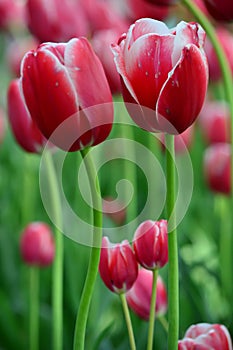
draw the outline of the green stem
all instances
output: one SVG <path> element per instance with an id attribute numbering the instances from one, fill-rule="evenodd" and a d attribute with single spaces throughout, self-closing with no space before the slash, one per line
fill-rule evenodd
<path id="1" fill-rule="evenodd" d="M 29 332 L 30 342 L 29 349 L 32 350 L 38 350 L 39 348 L 39 268 L 35 267 L 30 267 L 29 271 L 30 277 L 30 304 L 29 325 Z"/>
<path id="2" fill-rule="evenodd" d="M 53 317 L 53 350 L 63 350 L 63 253 L 63 235 L 58 228 L 55 228 L 55 239 L 56 253 L 53 265 L 53 274 L 52 295 Z M 59 192 L 57 181 L 57 178 L 53 162 L 52 156 L 49 150 L 47 150 L 45 155 L 46 167 L 48 175 L 49 186 L 52 206 L 53 212 L 53 216 L 58 227 L 62 227 L 62 213 Z"/>
<path id="3" fill-rule="evenodd" d="M 91 192 L 92 197 L 93 213 L 93 245 L 91 248 L 90 258 L 89 263 L 86 280 L 84 286 L 81 298 L 75 326 L 73 350 L 84 350 L 86 327 L 90 304 L 98 271 L 99 261 L 100 257 L 102 234 L 102 203 L 100 193 L 100 189 L 95 167 L 89 153 L 87 156 L 88 149 L 83 149 L 81 153 L 86 169 L 87 174 L 89 181 Z"/>
<path id="4" fill-rule="evenodd" d="M 133 329 L 132 325 L 129 311 L 125 295 L 124 293 L 120 293 L 119 296 L 121 300 L 122 305 L 125 318 L 128 331 L 129 340 L 130 344 L 130 349 L 132 350 L 136 350 L 135 338 L 134 337 Z"/>
<path id="5" fill-rule="evenodd" d="M 155 314 L 156 300 L 156 291 L 158 271 L 156 268 L 154 271 L 153 269 L 153 276 L 152 291 L 150 308 L 149 325 L 148 335 L 147 350 L 152 350 L 153 348 L 154 329 Z"/>
<path id="6" fill-rule="evenodd" d="M 176 219 L 174 211 L 175 205 L 175 198 L 176 194 L 175 183 L 175 166 L 174 135 L 166 135 L 166 164 L 167 172 L 166 176 L 167 186 L 167 203 L 166 201 L 168 224 L 168 262 L 169 260 L 168 269 L 168 318 L 169 322 L 168 337 L 168 350 L 177 350 L 178 339 L 179 331 L 179 282 L 178 259 L 177 234 L 176 229 Z"/>
<path id="7" fill-rule="evenodd" d="M 168 333 L 168 323 L 167 319 L 163 316 L 159 316 L 158 319 L 166 332 Z"/>

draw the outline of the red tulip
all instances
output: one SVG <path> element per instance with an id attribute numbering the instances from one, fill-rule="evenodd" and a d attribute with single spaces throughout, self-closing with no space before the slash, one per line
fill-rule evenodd
<path id="1" fill-rule="evenodd" d="M 222 27 L 217 27 L 216 30 L 216 34 L 221 45 L 223 50 L 224 50 L 226 57 L 228 61 L 233 75 L 233 36 L 231 32 L 230 32 L 226 29 Z M 221 77 L 221 71 L 217 57 L 214 49 L 211 43 L 207 37 L 207 39 L 205 43 L 205 50 L 207 57 L 209 67 L 209 71 L 210 79 L 213 81 L 218 81 Z"/>
<path id="2" fill-rule="evenodd" d="M 224 142 L 230 142 L 230 112 L 227 104 L 221 101 L 206 101 L 206 102 L 200 114 L 199 121 L 203 135 L 207 143 L 211 144 L 215 143 Z"/>
<path id="3" fill-rule="evenodd" d="M 98 144 L 106 139 L 111 129 L 113 120 L 113 109 L 111 92 L 102 66 L 86 38 L 71 39 L 67 44 L 62 43 L 58 44 L 50 43 L 43 44 L 35 51 L 31 51 L 26 54 L 22 62 L 22 87 L 26 103 L 32 118 L 37 124 L 43 135 L 53 143 L 62 149 L 71 151 L 78 150 L 87 146 L 92 146 Z"/>
<path id="4" fill-rule="evenodd" d="M 153 275 L 152 271 L 149 271 L 145 269 L 141 268 L 139 270 L 137 279 L 132 288 L 127 292 L 126 296 L 127 302 L 130 308 L 141 318 L 147 320 L 149 319 L 152 290 L 153 279 Z M 157 279 L 156 302 L 156 314 L 158 317 L 164 315 L 167 310 L 167 293 L 162 279 L 159 275 Z"/>
<path id="5" fill-rule="evenodd" d="M 137 260 L 144 268 L 149 269 L 154 269 L 163 267 L 168 261 L 168 244 L 167 221 L 165 220 L 155 221 L 147 220 L 140 224 L 135 233 L 133 241 L 133 246 Z"/>
<path id="6" fill-rule="evenodd" d="M 66 41 L 74 37 L 84 36 L 88 35 L 89 28 L 86 16 L 80 3 L 80 1 L 74 0 L 49 0 L 49 2 L 46 0 L 27 0 L 26 7 L 27 5 L 28 25 L 31 32 L 40 42 L 49 41 L 59 42 L 62 41 Z"/>
<path id="7" fill-rule="evenodd" d="M 39 153 L 46 142 L 46 139 L 42 135 L 35 123 L 32 119 L 25 105 L 20 89 L 20 85 L 19 78 L 11 82 L 8 89 L 7 101 L 8 103 L 8 116 L 11 128 L 14 136 L 17 142 L 25 151 L 33 153 Z"/>
<path id="8" fill-rule="evenodd" d="M 212 17 L 217 20 L 224 21 L 233 21 L 233 4 L 232 0 L 204 0 L 207 8 Z"/>
<path id="9" fill-rule="evenodd" d="M 141 127 L 149 131 L 162 131 L 174 134 L 181 133 L 187 129 L 196 119 L 202 107 L 206 94 L 208 79 L 208 71 L 206 58 L 202 48 L 204 42 L 205 34 L 201 27 L 196 23 L 190 23 L 180 22 L 175 29 L 169 30 L 164 23 L 150 19 L 142 19 L 135 22 L 130 28 L 127 34 L 121 38 L 119 45 L 114 45 L 112 49 L 114 53 L 117 69 L 122 78 L 123 94 L 124 99 L 129 112 L 136 123 Z"/>
<path id="10" fill-rule="evenodd" d="M 138 273 L 138 265 L 134 253 L 127 240 L 124 241 L 119 244 L 111 244 L 107 237 L 103 237 L 102 244 L 100 260 L 99 269 L 100 275 L 103 281 L 108 288 L 112 291 L 116 293 L 124 293 L 130 289 L 134 283 L 137 277 Z"/>
<path id="11" fill-rule="evenodd" d="M 131 20 L 131 23 L 141 18 L 146 17 L 147 17 L 159 20 L 163 20 L 167 18 L 169 13 L 169 11 L 168 7 L 165 7 L 157 6 L 154 4 L 147 3 L 146 1 L 142 0 L 127 0 L 126 2 L 128 6 L 128 14 Z"/>
<path id="12" fill-rule="evenodd" d="M 218 324 L 213 324 L 202 323 L 193 325 L 187 330 L 185 335 L 183 339 L 179 341 L 178 346 L 178 350 L 232 350 L 232 344 L 229 332 L 225 326 Z"/>
<path id="13" fill-rule="evenodd" d="M 224 143 L 217 143 L 208 147 L 205 152 L 204 161 L 204 170 L 206 181 L 209 187 L 212 191 L 221 193 L 229 195 L 231 191 L 231 149 L 230 144 Z"/>
<path id="14" fill-rule="evenodd" d="M 44 266 L 50 265 L 53 261 L 55 253 L 55 246 L 53 236 L 51 231 L 48 225 L 42 222 L 33 222 L 28 225 L 24 230 L 22 234 L 20 244 L 21 254 L 24 261 L 27 265 Z"/>

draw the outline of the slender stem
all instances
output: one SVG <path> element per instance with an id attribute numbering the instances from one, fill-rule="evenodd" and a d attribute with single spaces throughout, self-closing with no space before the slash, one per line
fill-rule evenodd
<path id="1" fill-rule="evenodd" d="M 166 332 L 168 333 L 168 323 L 167 319 L 163 316 L 159 316 L 158 319 Z"/>
<path id="2" fill-rule="evenodd" d="M 129 311 L 125 295 L 124 293 L 120 293 L 119 296 L 121 300 L 122 305 L 125 318 L 128 331 L 129 340 L 130 344 L 130 349 L 132 350 L 136 350 L 135 338 L 134 337 L 133 329 L 132 325 Z"/>
<path id="3" fill-rule="evenodd" d="M 168 229 L 168 250 L 169 254 L 168 275 L 168 312 L 169 310 L 168 318 L 169 322 L 168 337 L 168 350 L 177 350 L 178 339 L 179 329 L 179 282 L 178 259 L 177 234 L 176 229 L 176 220 L 174 211 L 176 191 L 175 188 L 175 167 L 174 160 L 175 156 L 174 145 L 174 135 L 166 135 L 166 162 L 167 174 L 166 178 L 167 182 L 167 201 L 166 205 L 167 207 Z"/>
<path id="4" fill-rule="evenodd" d="M 86 168 L 87 175 L 89 180 L 92 198 L 93 212 L 93 245 L 91 248 L 90 258 L 89 263 L 86 280 L 84 286 L 81 298 L 75 326 L 73 350 L 84 350 L 85 338 L 86 327 L 90 304 L 98 271 L 101 247 L 102 231 L 102 203 L 100 193 L 100 189 L 95 167 L 89 153 L 87 156 L 88 149 L 80 151 Z"/>
<path id="5" fill-rule="evenodd" d="M 29 271 L 30 279 L 30 305 L 29 324 L 30 344 L 29 349 L 32 350 L 38 350 L 39 348 L 39 271 L 38 267 L 30 267 Z"/>
<path id="6" fill-rule="evenodd" d="M 156 289 L 157 283 L 158 269 L 154 269 L 153 272 L 153 276 L 152 291 L 150 308 L 149 325 L 148 335 L 147 350 L 152 350 L 153 348 L 154 327 L 155 316 L 156 298 L 156 293 L 157 287 Z"/>
<path id="7" fill-rule="evenodd" d="M 58 228 L 55 228 L 55 237 L 56 253 L 53 265 L 53 274 L 52 295 L 53 317 L 53 350 L 63 350 L 63 235 Z M 53 215 L 59 228 L 62 227 L 62 213 L 59 192 L 56 174 L 53 162 L 52 156 L 49 150 L 46 153 L 45 158 L 49 184 L 52 207 L 53 211 Z"/>

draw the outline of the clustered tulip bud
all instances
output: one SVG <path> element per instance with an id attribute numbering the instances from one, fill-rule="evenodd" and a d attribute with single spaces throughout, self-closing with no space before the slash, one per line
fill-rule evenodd
<path id="1" fill-rule="evenodd" d="M 226 143 L 217 143 L 210 146 L 205 150 L 204 161 L 204 172 L 207 184 L 212 191 L 229 195 L 231 191 L 231 148 L 230 144 Z"/>
<path id="2" fill-rule="evenodd" d="M 20 243 L 20 247 L 22 258 L 24 262 L 31 266 L 46 266 L 50 265 L 53 261 L 55 253 L 55 245 L 52 233 L 48 225 L 42 222 L 33 222 L 28 225 L 23 231 Z"/>
<path id="3" fill-rule="evenodd" d="M 107 287 L 112 291 L 116 293 L 124 293 L 130 289 L 134 283 L 137 277 L 138 273 L 138 265 L 133 251 L 127 240 L 122 241 L 121 243 L 115 244 L 111 244 L 107 237 L 103 237 L 99 267 L 100 276 Z"/>
<path id="4" fill-rule="evenodd" d="M 232 350 L 232 343 L 229 332 L 225 326 L 218 324 L 213 324 L 201 323 L 199 324 L 193 325 L 187 330 L 183 339 L 178 342 L 178 350 L 189 350 L 198 349 L 203 350 Z"/>
<path id="5" fill-rule="evenodd" d="M 144 268 L 153 270 L 163 267 L 168 261 L 168 244 L 167 221 L 163 220 L 157 221 L 147 220 L 140 224 L 135 233 L 133 241 L 133 246 L 137 260 Z"/>
<path id="6" fill-rule="evenodd" d="M 112 95 L 101 63 L 92 48 L 87 39 L 82 37 L 72 39 L 67 43 L 46 43 L 39 46 L 37 50 L 28 52 L 24 57 L 21 67 L 21 78 L 22 88 L 26 104 L 32 118 L 44 136 L 57 146 L 67 151 L 73 151 L 83 149 L 84 147 L 93 146 L 105 140 L 111 131 L 113 119 L 113 114 Z"/>
<path id="7" fill-rule="evenodd" d="M 165 132 L 173 134 L 181 133 L 187 129 L 196 119 L 202 107 L 206 94 L 208 82 L 208 66 L 205 54 L 203 49 L 205 33 L 198 23 L 192 23 L 180 22 L 176 27 L 171 30 L 162 22 L 146 18 L 137 21 L 131 26 L 126 34 L 122 36 L 117 44 L 112 46 L 117 69 L 121 77 L 124 100 L 129 113 L 134 121 L 143 129 L 154 132 L 159 130 Z"/>
<path id="8" fill-rule="evenodd" d="M 32 120 L 26 107 L 20 90 L 20 84 L 19 79 L 14 79 L 10 84 L 8 90 L 7 98 L 8 106 L 8 116 L 11 128 L 14 136 L 19 145 L 26 151 L 32 153 L 39 153 L 46 142 L 46 140 L 41 133 L 37 127 L 34 121 Z"/>
<path id="9" fill-rule="evenodd" d="M 140 268 L 138 274 L 138 276 L 133 286 L 126 294 L 127 303 L 132 310 L 141 318 L 145 320 L 149 320 L 151 299 L 152 293 L 153 275 L 152 271 L 147 270 L 143 268 Z M 167 294 L 165 286 L 161 277 L 159 275 L 157 279 L 156 296 L 156 315 L 161 316 L 165 314 L 167 310 Z"/>

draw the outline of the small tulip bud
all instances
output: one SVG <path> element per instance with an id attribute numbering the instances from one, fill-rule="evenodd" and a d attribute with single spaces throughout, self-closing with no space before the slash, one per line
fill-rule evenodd
<path id="1" fill-rule="evenodd" d="M 53 261 L 55 253 L 55 248 L 53 236 L 51 231 L 48 225 L 42 222 L 33 222 L 28 225 L 24 230 L 22 234 L 20 244 L 21 254 L 24 261 L 27 265 L 44 266 L 50 265 Z"/>
<path id="2" fill-rule="evenodd" d="M 116 293 L 124 293 L 130 289 L 134 283 L 137 277 L 138 271 L 138 265 L 133 251 L 127 240 L 122 241 L 120 244 L 111 244 L 107 237 L 103 237 L 102 244 L 100 261 L 99 268 L 100 275 L 103 281 L 108 288 L 112 291 Z"/>
<path id="3" fill-rule="evenodd" d="M 153 276 L 153 272 L 145 269 L 141 268 L 138 273 L 137 279 L 132 288 L 127 292 L 126 296 L 127 302 L 130 308 L 141 318 L 147 320 L 149 319 L 152 290 Z M 165 286 L 161 277 L 159 275 L 157 279 L 156 302 L 156 315 L 161 316 L 165 314 L 167 310 L 167 294 Z"/>
<path id="4" fill-rule="evenodd" d="M 167 221 L 163 220 L 157 221 L 147 220 L 140 224 L 135 233 L 133 242 L 133 246 L 137 260 L 144 268 L 153 270 L 154 269 L 163 267 L 167 263 L 168 259 L 168 244 L 167 225 Z"/>

